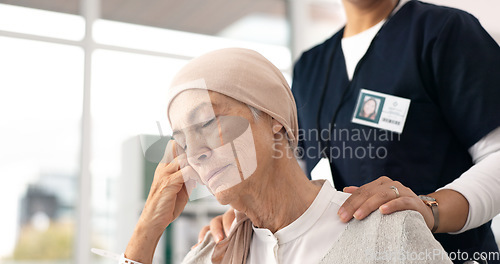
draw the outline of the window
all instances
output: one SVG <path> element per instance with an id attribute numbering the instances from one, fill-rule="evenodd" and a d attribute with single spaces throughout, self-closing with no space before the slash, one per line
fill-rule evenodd
<path id="1" fill-rule="evenodd" d="M 5 217 L 0 219 L 0 258 L 2 263 L 17 263 L 17 261 L 46 260 L 48 264 L 57 259 L 63 263 L 72 263 L 75 234 L 75 210 L 78 178 L 79 174 L 80 136 L 83 77 L 83 51 L 78 47 L 20 39 L 0 37 L 0 71 L 3 75 L 0 79 L 0 114 L 1 118 L 0 157 L 2 164 L 0 168 L 0 199 L 5 202 L 0 203 L 0 209 Z"/>
<path id="2" fill-rule="evenodd" d="M 89 248 L 94 247 L 120 252 L 124 250 L 143 204 L 155 166 L 144 159 L 144 152 L 149 143 L 161 134 L 167 135 L 171 132 L 166 121 L 166 91 L 172 77 L 188 60 L 212 50 L 228 47 L 243 47 L 257 50 L 278 66 L 289 80 L 292 62 L 289 47 L 289 28 L 284 1 L 222 0 L 208 2 L 201 0 L 173 1 L 132 1 L 96 0 L 68 1 L 0 0 L 0 102 L 1 164 L 0 197 L 5 203 L 0 204 L 0 210 L 8 216 L 0 219 L 0 262 L 9 264 L 30 263 L 111 263 L 106 259 L 91 255 Z M 197 232 L 185 232 L 182 226 L 205 225 L 215 212 L 225 209 L 209 198 L 200 203 L 192 203 L 186 210 L 185 219 L 178 222 L 158 252 L 164 261 L 178 262 L 197 238 Z M 87 24 L 85 19 L 93 19 L 92 14 L 98 14 L 97 20 Z M 171 246 L 168 240 L 176 236 L 177 245 Z M 90 26 L 92 35 L 85 35 L 85 29 Z M 81 15 L 80 6 L 90 11 Z"/>

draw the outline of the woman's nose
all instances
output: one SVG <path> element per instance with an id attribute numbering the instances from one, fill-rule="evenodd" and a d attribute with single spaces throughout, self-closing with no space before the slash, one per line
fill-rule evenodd
<path id="1" fill-rule="evenodd" d="M 196 150 L 192 151 L 195 153 L 188 153 L 191 151 L 188 151 L 187 156 L 188 154 L 188 159 L 189 163 L 194 164 L 201 164 L 209 160 L 212 154 L 212 150 L 206 147 Z"/>
<path id="2" fill-rule="evenodd" d="M 204 162 L 210 158 L 212 154 L 212 150 L 208 147 L 207 142 L 207 138 L 201 135 L 196 133 L 190 134 L 186 133 L 186 143 L 187 149 L 186 153 L 188 158 L 188 162 L 191 164 L 200 164 Z"/>

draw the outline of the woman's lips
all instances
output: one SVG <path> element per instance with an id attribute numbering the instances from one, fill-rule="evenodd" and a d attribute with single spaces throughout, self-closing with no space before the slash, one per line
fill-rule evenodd
<path id="1" fill-rule="evenodd" d="M 207 178 L 206 179 L 206 184 L 208 184 L 211 179 L 215 176 L 219 174 L 228 167 L 231 165 L 229 164 L 224 166 L 213 170 L 209 173 Z"/>

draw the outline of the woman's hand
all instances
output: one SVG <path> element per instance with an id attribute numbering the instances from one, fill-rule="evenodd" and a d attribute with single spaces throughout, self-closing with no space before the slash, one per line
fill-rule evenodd
<path id="1" fill-rule="evenodd" d="M 188 166 L 182 167 L 186 160 L 186 155 L 182 154 L 169 163 L 161 163 L 157 166 L 151 188 L 144 208 L 142 212 L 140 221 L 149 225 L 151 229 L 161 232 L 172 222 L 179 216 L 187 203 L 189 196 L 187 188 L 185 183 L 187 176 L 194 173 L 192 167 Z"/>
<path id="2" fill-rule="evenodd" d="M 394 212 L 406 210 L 414 210 L 419 212 L 423 217 L 429 229 L 433 229 L 434 219 L 431 209 L 421 201 L 421 200 L 411 189 L 406 187 L 397 181 L 394 181 L 384 175 L 376 180 L 359 187 L 345 187 L 343 191 L 352 194 L 344 203 L 341 207 L 338 212 L 340 219 L 344 222 L 350 221 L 353 217 L 359 220 L 362 220 L 374 211 L 378 209 L 384 214 L 390 214 Z M 399 197 L 396 192 L 391 186 L 396 187 L 399 193 Z"/>
<path id="3" fill-rule="evenodd" d="M 143 263 L 151 263 L 152 257 L 158 241 L 166 227 L 179 216 L 187 203 L 193 182 L 196 178 L 196 172 L 187 163 L 186 154 L 182 154 L 177 156 L 176 145 L 174 141 L 170 141 L 167 147 L 164 157 L 157 167 L 147 200 L 131 239 L 128 245 L 125 253 L 126 257 Z"/>

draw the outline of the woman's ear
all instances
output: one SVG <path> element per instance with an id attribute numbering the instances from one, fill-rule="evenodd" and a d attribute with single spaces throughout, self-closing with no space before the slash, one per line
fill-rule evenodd
<path id="1" fill-rule="evenodd" d="M 278 133 L 282 130 L 283 126 L 283 125 L 273 118 L 272 121 L 272 128 L 273 134 L 277 134 Z"/>

